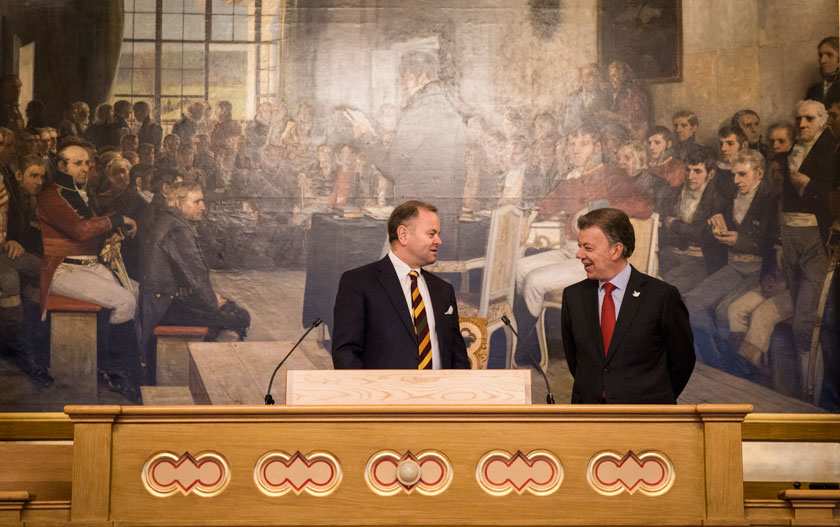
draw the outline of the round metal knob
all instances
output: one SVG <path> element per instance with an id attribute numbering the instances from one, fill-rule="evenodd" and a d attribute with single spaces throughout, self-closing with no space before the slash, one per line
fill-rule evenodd
<path id="1" fill-rule="evenodd" d="M 415 484 L 420 480 L 421 474 L 421 469 L 419 464 L 415 461 L 411 459 L 405 459 L 400 461 L 397 467 L 397 478 L 400 483 L 406 486 L 410 486 Z"/>

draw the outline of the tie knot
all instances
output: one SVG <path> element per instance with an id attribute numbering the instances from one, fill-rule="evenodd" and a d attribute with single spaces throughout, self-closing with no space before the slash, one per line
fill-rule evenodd
<path id="1" fill-rule="evenodd" d="M 612 291 L 616 289 L 615 285 L 609 282 L 606 282 L 602 287 L 604 290 L 606 294 L 611 295 Z"/>
<path id="2" fill-rule="evenodd" d="M 409 275 L 412 280 L 417 280 L 419 274 L 417 271 L 411 270 L 409 273 Z"/>

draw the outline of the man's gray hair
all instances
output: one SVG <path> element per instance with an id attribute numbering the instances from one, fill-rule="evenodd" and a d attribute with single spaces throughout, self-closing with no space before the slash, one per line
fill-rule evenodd
<path id="1" fill-rule="evenodd" d="M 764 171 L 766 167 L 766 162 L 764 156 L 759 151 L 750 149 L 744 149 L 738 153 L 734 160 L 733 164 L 744 163 L 750 164 L 753 169 Z"/>
<path id="2" fill-rule="evenodd" d="M 807 100 L 801 100 L 796 104 L 794 112 L 794 118 L 798 114 L 803 106 L 810 105 L 815 107 L 819 121 L 820 126 L 825 126 L 828 118 L 828 114 L 825 105 L 821 102 L 814 100 L 809 99 Z"/>

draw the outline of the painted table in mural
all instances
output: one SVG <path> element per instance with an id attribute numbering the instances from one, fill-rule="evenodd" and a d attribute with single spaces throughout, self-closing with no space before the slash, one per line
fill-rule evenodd
<path id="1" fill-rule="evenodd" d="M 344 218 L 325 213 L 313 215 L 309 237 L 304 298 L 302 314 L 302 327 L 308 327 L 316 317 L 321 318 L 331 332 L 333 325 L 333 308 L 341 274 L 348 270 L 370 263 L 382 257 L 387 240 L 387 221 L 368 217 Z M 484 256 L 490 221 L 489 217 L 481 220 L 460 222 L 460 245 L 456 253 L 461 260 Z"/>

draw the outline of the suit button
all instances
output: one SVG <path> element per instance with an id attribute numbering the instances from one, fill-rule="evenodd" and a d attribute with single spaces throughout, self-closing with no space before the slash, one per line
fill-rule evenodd
<path id="1" fill-rule="evenodd" d="M 610 371 L 606 368 L 605 367 L 602 371 L 602 373 L 607 373 Z"/>

